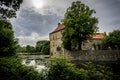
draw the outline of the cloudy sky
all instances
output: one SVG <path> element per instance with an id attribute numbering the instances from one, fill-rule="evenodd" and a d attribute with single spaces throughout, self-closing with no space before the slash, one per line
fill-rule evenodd
<path id="1" fill-rule="evenodd" d="M 20 10 L 17 13 L 17 18 L 11 20 L 12 23 L 14 28 L 15 33 L 15 37 L 19 39 L 19 43 L 22 45 L 35 45 L 36 41 L 49 39 L 49 33 L 53 31 L 56 27 L 59 22 L 64 18 L 64 13 L 65 15 L 66 10 L 71 4 L 73 1 L 77 1 L 75 0 L 24 0 L 22 5 L 21 6 Z M 99 28 L 99 32 L 107 32 L 107 33 L 117 29 L 120 29 L 120 0 L 81 0 L 84 4 L 88 5 L 91 8 L 96 10 L 94 11 L 98 12 L 94 15 L 98 18 L 99 22 L 98 26 Z"/>

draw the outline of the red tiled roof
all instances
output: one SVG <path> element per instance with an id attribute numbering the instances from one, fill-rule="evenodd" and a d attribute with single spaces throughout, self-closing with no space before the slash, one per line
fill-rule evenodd
<path id="1" fill-rule="evenodd" d="M 107 35 L 104 33 L 96 33 L 93 35 L 93 39 L 102 39 Z"/>
<path id="2" fill-rule="evenodd" d="M 65 28 L 66 27 L 62 24 L 58 24 L 57 28 L 52 32 L 50 33 L 52 33 L 56 32 Z"/>
<path id="3" fill-rule="evenodd" d="M 103 39 L 106 35 L 106 33 L 96 33 L 91 37 L 94 39 Z M 58 25 L 56 29 L 52 32 L 50 33 L 53 33 L 64 29 L 66 27 L 62 24 L 58 23 Z"/>

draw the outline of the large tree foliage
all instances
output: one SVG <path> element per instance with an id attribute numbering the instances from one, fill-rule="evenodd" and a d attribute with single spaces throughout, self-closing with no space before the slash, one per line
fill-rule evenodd
<path id="1" fill-rule="evenodd" d="M 0 20 L 0 56 L 4 56 L 11 55 L 15 54 L 15 50 L 16 46 L 15 47 L 16 43 L 16 42 L 14 38 L 14 32 L 13 32 L 11 23 L 7 22 L 9 21 L 4 20 Z"/>
<path id="2" fill-rule="evenodd" d="M 17 47 L 17 51 L 16 49 L 17 53 L 24 53 L 22 54 L 27 53 L 35 53 L 36 52 L 35 47 L 30 45 L 22 46 L 18 44 Z"/>
<path id="3" fill-rule="evenodd" d="M 0 19 L 5 19 L 9 18 L 16 17 L 16 11 L 20 8 L 20 4 L 24 1 L 22 0 L 0 0 Z"/>
<path id="4" fill-rule="evenodd" d="M 120 30 L 114 30 L 112 33 L 111 31 L 107 37 L 106 35 L 106 37 L 103 41 L 103 48 L 106 49 L 110 49 L 108 48 L 115 49 L 120 49 Z"/>
<path id="5" fill-rule="evenodd" d="M 72 50 L 81 50 L 81 46 L 82 42 L 84 42 L 88 39 L 90 39 L 92 34 L 96 32 L 98 29 L 97 25 L 98 21 L 98 19 L 92 15 L 95 13 L 95 10 L 91 9 L 80 1 L 75 1 L 77 2 L 73 2 L 71 6 L 68 8 L 66 12 L 63 20 L 63 24 L 65 25 L 65 29 L 63 33 L 63 45 L 65 49 Z"/>

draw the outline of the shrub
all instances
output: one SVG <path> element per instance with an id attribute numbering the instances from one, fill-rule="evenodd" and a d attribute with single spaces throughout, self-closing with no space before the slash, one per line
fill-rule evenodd
<path id="1" fill-rule="evenodd" d="M 53 57 L 55 58 L 52 57 L 50 60 L 51 60 L 51 63 L 49 65 L 49 69 L 48 76 L 49 80 L 76 80 L 77 76 L 77 69 L 74 64 L 70 63 L 70 61 L 64 59 L 60 57 L 61 58 L 56 57 L 58 58 Z"/>
<path id="2" fill-rule="evenodd" d="M 0 58 L 0 77 L 1 75 L 0 80 L 43 80 L 43 77 L 31 67 L 28 67 L 21 64 L 21 60 L 19 59 L 13 58 L 15 57 L 9 58 L 10 57 L 6 57 L 4 58 Z"/>
<path id="3" fill-rule="evenodd" d="M 82 80 L 116 80 L 112 78 L 114 78 L 114 75 L 111 69 L 112 68 L 102 66 L 100 65 L 96 65 L 91 62 L 86 62 L 88 63 L 83 64 L 80 69 L 80 73 L 81 77 Z"/>

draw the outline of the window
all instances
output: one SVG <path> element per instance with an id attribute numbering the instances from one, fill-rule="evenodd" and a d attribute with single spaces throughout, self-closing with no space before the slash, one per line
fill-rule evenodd
<path id="1" fill-rule="evenodd" d="M 58 46 L 57 49 L 57 51 L 61 51 L 61 47 Z"/>

